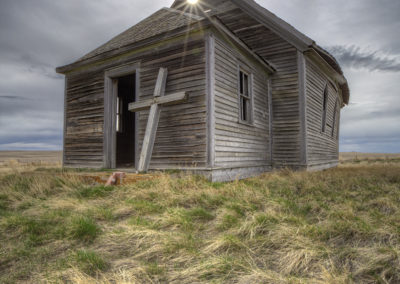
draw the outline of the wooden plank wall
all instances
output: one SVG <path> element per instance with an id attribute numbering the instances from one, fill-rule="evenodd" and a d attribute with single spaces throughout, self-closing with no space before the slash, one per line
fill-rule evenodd
<path id="1" fill-rule="evenodd" d="M 222 22 L 239 37 L 256 53 L 267 60 L 275 67 L 277 71 L 272 78 L 272 114 L 273 118 L 272 125 L 273 140 L 272 147 L 272 154 L 273 164 L 278 167 L 285 166 L 298 166 L 300 162 L 301 141 L 300 130 L 299 95 L 297 52 L 296 48 L 267 28 L 261 25 L 238 8 L 232 11 L 218 15 Z"/>
<path id="2" fill-rule="evenodd" d="M 83 76 L 80 74 L 71 74 L 67 76 L 66 101 L 66 122 L 65 145 L 65 157 L 64 166 L 77 167 L 88 167 L 101 168 L 103 165 L 103 134 L 104 112 L 104 77 L 103 72 L 93 71 L 95 72 L 88 72 Z"/>
<path id="3" fill-rule="evenodd" d="M 341 105 L 339 101 L 336 110 L 336 122 L 333 124 L 335 105 L 336 101 L 339 100 L 339 96 L 338 92 L 332 84 L 328 82 L 328 104 L 326 118 L 326 128 L 325 133 L 322 133 L 323 101 L 325 87 L 328 81 L 328 76 L 316 65 L 309 60 L 306 60 L 306 78 L 307 124 L 307 138 L 308 160 L 308 165 L 314 165 L 333 162 L 337 162 L 339 158 L 339 141 L 338 136 L 339 124 L 339 120 Z M 332 126 L 335 125 L 334 134 L 332 137 Z"/>
<path id="4" fill-rule="evenodd" d="M 164 107 L 162 109 L 151 161 L 150 166 L 151 169 L 157 169 L 183 167 L 205 167 L 207 162 L 206 151 L 206 99 L 205 94 L 206 90 L 205 55 L 205 41 L 203 36 L 201 39 L 189 41 L 186 43 L 180 42 L 178 49 L 168 53 L 160 52 L 152 56 L 152 58 L 142 60 L 141 69 L 141 75 L 140 100 L 152 98 L 159 67 L 163 67 L 168 68 L 168 74 L 166 90 L 166 94 L 182 91 L 189 92 L 189 100 L 187 103 Z M 144 134 L 148 116 L 148 112 L 141 112 L 139 120 L 139 149 L 141 150 L 142 141 Z"/>
<path id="5" fill-rule="evenodd" d="M 269 115 L 268 88 L 268 79 L 266 73 L 248 61 L 244 64 L 237 58 L 240 58 L 238 52 L 229 47 L 216 37 L 215 44 L 215 166 L 228 168 L 237 167 L 270 165 Z M 238 77 L 239 68 L 239 64 L 243 64 L 243 67 L 248 67 L 253 75 L 254 126 L 239 123 Z"/>
<path id="6" fill-rule="evenodd" d="M 106 69 L 140 61 L 140 100 L 152 97 L 159 67 L 167 67 L 169 72 L 167 83 L 166 94 L 184 90 L 190 93 L 189 103 L 172 106 L 163 107 L 152 159 L 150 168 L 163 168 L 183 166 L 196 166 L 201 167 L 206 165 L 206 111 L 205 88 L 205 53 L 204 34 L 199 34 L 184 41 L 180 39 L 136 54 L 130 54 L 125 57 L 119 56 L 115 60 L 71 73 L 67 75 L 66 108 L 67 112 L 66 121 L 65 166 L 80 167 L 94 167 L 99 168 L 103 166 L 103 134 L 104 112 L 104 73 Z M 148 111 L 140 112 L 139 121 L 139 146 L 142 142 L 148 115 Z"/>

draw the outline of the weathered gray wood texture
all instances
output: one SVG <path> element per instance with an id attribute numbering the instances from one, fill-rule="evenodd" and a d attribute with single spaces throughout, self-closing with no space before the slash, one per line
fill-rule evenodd
<path id="1" fill-rule="evenodd" d="M 103 134 L 104 112 L 104 71 L 124 64 L 129 64 L 140 61 L 140 92 L 139 101 L 152 98 L 159 68 L 163 67 L 168 68 L 169 74 L 166 89 L 166 94 L 184 91 L 188 92 L 190 97 L 188 102 L 180 105 L 165 106 L 162 111 L 152 158 L 149 168 L 175 168 L 179 166 L 194 167 L 204 167 L 206 163 L 206 118 L 205 79 L 205 42 L 203 33 L 187 37 L 186 41 L 181 38 L 141 50 L 137 52 L 120 55 L 113 60 L 108 60 L 67 74 L 66 109 L 66 125 L 65 166 L 82 167 L 95 167 L 99 168 L 103 166 Z M 148 117 L 148 111 L 140 113 L 138 125 L 139 135 L 139 146 L 142 142 Z"/>
<path id="2" fill-rule="evenodd" d="M 263 66 L 258 66 L 242 54 L 231 44 L 226 43 L 220 38 L 216 37 L 215 42 L 215 166 L 225 168 L 259 166 L 270 165 L 270 153 L 269 116 L 268 87 L 268 78 Z M 252 75 L 253 124 L 250 125 L 239 122 L 238 77 L 239 72 L 239 67 Z"/>
<path id="3" fill-rule="evenodd" d="M 311 61 L 307 59 L 306 62 L 306 91 L 307 111 L 307 141 L 308 163 L 309 166 L 337 162 L 339 158 L 339 141 L 338 137 L 339 125 L 339 120 L 341 105 L 341 101 L 338 92 L 333 83 L 329 82 L 329 77 L 315 64 Z M 326 120 L 326 128 L 324 134 L 322 131 L 323 107 L 323 102 L 325 86 L 328 86 L 328 98 Z M 336 109 L 335 108 L 336 102 L 338 102 Z M 336 110 L 336 115 L 334 114 Z"/>
<path id="4" fill-rule="evenodd" d="M 272 156 L 273 164 L 277 166 L 298 166 L 300 163 L 300 151 L 301 147 L 299 101 L 298 67 L 297 60 L 297 49 L 282 38 L 264 26 L 239 9 L 235 9 L 228 12 L 218 15 L 222 22 L 235 34 L 244 41 L 256 53 L 272 64 L 277 71 L 272 78 L 272 133 L 273 137 L 272 148 Z"/>

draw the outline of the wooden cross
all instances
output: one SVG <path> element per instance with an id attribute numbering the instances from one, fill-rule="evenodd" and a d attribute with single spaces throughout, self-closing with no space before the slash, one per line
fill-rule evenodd
<path id="1" fill-rule="evenodd" d="M 129 111 L 134 112 L 150 109 L 148 120 L 141 153 L 137 170 L 140 172 L 144 172 L 148 171 L 153 149 L 154 143 L 159 121 L 161 109 L 161 106 L 172 105 L 188 101 L 188 95 L 185 91 L 164 96 L 168 71 L 166 68 L 160 68 L 154 92 L 154 98 L 129 104 Z"/>

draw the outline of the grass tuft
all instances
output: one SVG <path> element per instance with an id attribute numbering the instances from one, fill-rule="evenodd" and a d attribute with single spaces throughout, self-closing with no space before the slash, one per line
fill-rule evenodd
<path id="1" fill-rule="evenodd" d="M 91 217 L 76 217 L 72 220 L 71 229 L 71 234 L 72 238 L 86 242 L 92 242 L 98 237 L 101 232 L 100 228 Z"/>
<path id="2" fill-rule="evenodd" d="M 93 186 L 90 181 L 80 178 L 82 171 L 48 169 L 42 164 L 37 172 L 33 166 L 10 170 L 0 176 L 0 283 L 245 283 L 400 283 L 400 163 L 386 160 L 361 160 L 358 164 L 344 163 L 338 168 L 320 172 L 294 172 L 288 169 L 245 180 L 228 183 L 211 183 L 201 177 L 181 173 L 157 174 L 151 179 L 116 187 Z"/>
<path id="3" fill-rule="evenodd" d="M 105 271 L 109 266 L 109 265 L 100 255 L 93 251 L 89 250 L 78 250 L 75 254 L 74 259 L 76 262 L 79 269 L 83 272 L 89 275 L 97 275 L 95 274 L 101 271 Z"/>

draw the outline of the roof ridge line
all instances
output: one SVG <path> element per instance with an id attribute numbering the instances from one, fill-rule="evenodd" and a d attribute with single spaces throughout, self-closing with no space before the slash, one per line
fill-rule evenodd
<path id="1" fill-rule="evenodd" d="M 204 19 L 204 17 L 194 14 L 178 10 L 173 8 L 168 7 L 164 7 L 161 9 L 167 10 L 171 12 L 177 13 L 178 14 L 187 16 L 195 19 L 199 21 Z"/>

